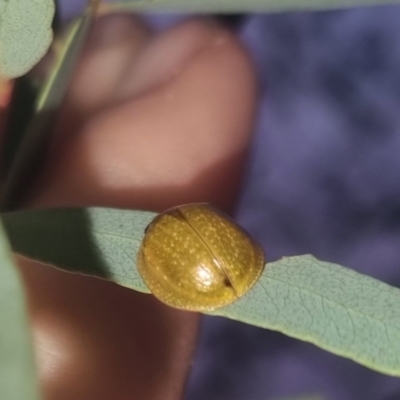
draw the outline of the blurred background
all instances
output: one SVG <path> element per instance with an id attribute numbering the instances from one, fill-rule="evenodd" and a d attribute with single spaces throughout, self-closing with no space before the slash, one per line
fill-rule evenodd
<path id="1" fill-rule="evenodd" d="M 400 287 L 400 6 L 311 13 L 307 12 L 266 15 L 240 15 L 223 19 L 235 28 L 254 59 L 259 75 L 259 108 L 252 151 L 242 195 L 236 216 L 240 223 L 264 245 L 269 262 L 284 256 L 310 253 L 323 260 L 336 262 Z M 205 317 L 185 400 L 275 400 L 308 394 L 322 395 L 325 400 L 400 400 L 400 379 L 385 376 L 307 344 L 276 333 L 215 317 Z M 163 29 L 186 17 L 167 15 L 145 16 L 154 26 Z M 63 14 L 68 17 L 75 12 L 80 0 L 63 0 Z"/>

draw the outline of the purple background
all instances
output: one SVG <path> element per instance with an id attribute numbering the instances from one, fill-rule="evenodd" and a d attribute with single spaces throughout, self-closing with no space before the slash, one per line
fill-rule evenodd
<path id="1" fill-rule="evenodd" d="M 260 240 L 270 261 L 289 255 L 311 253 L 321 259 L 339 263 L 400 287 L 400 7 L 387 7 L 328 12 L 249 16 L 242 27 L 241 34 L 258 66 L 261 96 L 256 133 L 247 177 L 237 216 L 240 222 Z M 185 400 L 266 400 L 305 394 L 323 394 L 327 400 L 379 400 L 400 399 L 400 380 L 376 373 L 347 360 L 281 334 L 214 317 L 205 317 L 200 343 Z"/>
<path id="2" fill-rule="evenodd" d="M 260 104 L 252 154 L 237 216 L 239 220 L 264 246 L 270 261 L 289 255 L 311 253 L 321 259 L 338 263 L 381 279 L 396 286 L 400 285 L 400 7 L 381 7 L 329 12 L 247 16 L 239 32 L 257 64 L 260 82 Z M 400 380 L 379 374 L 308 344 L 286 337 L 281 334 L 214 317 L 205 317 L 198 349 L 185 400 L 269 400 L 304 394 L 323 394 L 326 400 L 400 400 Z M 153 16 L 149 19 L 161 28 L 177 20 L 175 16 Z M 64 2 L 66 13 L 71 13 L 77 1 Z"/>

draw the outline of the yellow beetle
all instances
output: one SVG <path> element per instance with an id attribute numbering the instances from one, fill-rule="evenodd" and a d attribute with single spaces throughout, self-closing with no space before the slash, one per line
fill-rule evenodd
<path id="1" fill-rule="evenodd" d="M 264 268 L 265 263 L 263 249 L 249 237 L 247 233 L 227 216 L 208 203 L 195 203 L 172 208 L 156 217 L 148 226 L 138 254 L 138 270 L 149 289 L 159 300 L 175 308 L 193 311 L 209 311 L 233 302 L 246 293 L 258 279 Z"/>

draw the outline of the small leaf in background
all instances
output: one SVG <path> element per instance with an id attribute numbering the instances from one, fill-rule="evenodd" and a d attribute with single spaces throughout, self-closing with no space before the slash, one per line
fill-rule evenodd
<path id="1" fill-rule="evenodd" d="M 400 376 L 400 289 L 335 264 L 320 261 L 309 255 L 284 258 L 275 262 L 267 263 L 264 273 L 250 292 L 234 304 L 217 310 L 209 314 L 222 316 L 267 329 L 279 331 L 289 336 L 312 343 L 330 352 L 353 360 L 372 369 L 389 375 Z M 2 218 L 13 249 L 17 253 L 66 270 L 99 277 L 142 292 L 149 293 L 136 268 L 136 257 L 146 227 L 157 214 L 149 212 L 99 208 L 82 209 L 58 209 L 23 211 L 3 214 Z"/>
<path id="2" fill-rule="evenodd" d="M 276 12 L 306 10 L 325 10 L 361 6 L 368 6 L 390 4 L 394 4 L 399 2 L 399 0 L 107 0 L 115 8 L 120 8 L 131 9 L 137 12 L 155 12 L 164 11 L 187 12 L 216 13 L 257 12 Z"/>
<path id="3" fill-rule="evenodd" d="M 14 78 L 22 75 L 29 71 L 44 55 L 50 46 L 52 38 L 52 31 L 51 26 L 54 14 L 54 0 L 0 0 L 0 75 L 9 78 Z"/>
<path id="4" fill-rule="evenodd" d="M 0 400 L 37 400 L 40 398 L 39 394 L 32 349 L 25 306 L 25 300 L 24 291 L 18 275 L 17 269 L 14 265 L 5 234 L 0 225 Z"/>

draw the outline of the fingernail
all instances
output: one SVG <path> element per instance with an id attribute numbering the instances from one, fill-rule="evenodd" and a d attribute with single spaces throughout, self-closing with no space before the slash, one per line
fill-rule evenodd
<path id="1" fill-rule="evenodd" d="M 225 30 L 222 28 L 213 20 L 208 23 L 207 20 L 204 19 L 185 22 L 181 25 L 170 30 L 153 39 L 143 51 L 136 61 L 130 72 L 130 78 L 124 82 L 124 92 L 130 96 L 138 95 L 151 90 L 156 87 L 172 80 L 190 63 L 197 54 L 214 45 L 225 35 Z"/>

